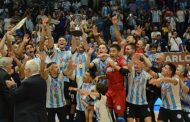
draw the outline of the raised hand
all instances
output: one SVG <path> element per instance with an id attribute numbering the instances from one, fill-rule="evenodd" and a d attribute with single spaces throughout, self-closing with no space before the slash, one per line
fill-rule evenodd
<path id="1" fill-rule="evenodd" d="M 112 67 L 116 66 L 115 65 L 115 62 L 110 58 L 108 58 L 108 64 Z"/>
<path id="2" fill-rule="evenodd" d="M 29 39 L 30 41 L 29 35 L 25 34 L 23 40 L 23 41 L 25 44 L 29 42 Z"/>
<path id="3" fill-rule="evenodd" d="M 38 56 L 41 61 L 45 61 L 46 57 L 46 54 L 42 52 L 38 54 Z"/>
<path id="4" fill-rule="evenodd" d="M 74 69 L 76 67 L 76 63 L 75 65 L 72 59 L 71 59 L 69 60 L 68 61 L 68 68 L 70 69 Z"/>
<path id="5" fill-rule="evenodd" d="M 139 36 L 141 36 L 142 32 L 144 29 L 143 27 L 139 26 L 138 26 L 135 31 L 135 34 Z"/>
<path id="6" fill-rule="evenodd" d="M 98 34 L 97 27 L 94 25 L 92 29 L 93 35 L 95 36 L 99 36 L 100 34 L 99 32 Z"/>
<path id="7" fill-rule="evenodd" d="M 10 88 L 15 85 L 17 84 L 13 81 L 11 80 L 6 80 L 5 82 L 7 87 Z"/>
<path id="8" fill-rule="evenodd" d="M 88 52 L 89 56 L 90 54 L 91 56 L 94 51 L 94 48 L 89 48 Z"/>

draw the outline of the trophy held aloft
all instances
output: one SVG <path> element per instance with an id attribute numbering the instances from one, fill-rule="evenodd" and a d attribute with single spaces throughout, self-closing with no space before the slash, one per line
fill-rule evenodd
<path id="1" fill-rule="evenodd" d="M 70 23 L 70 31 L 71 35 L 76 36 L 82 36 L 81 26 L 83 18 L 84 17 L 80 14 L 74 14 L 72 17 L 72 19 Z"/>

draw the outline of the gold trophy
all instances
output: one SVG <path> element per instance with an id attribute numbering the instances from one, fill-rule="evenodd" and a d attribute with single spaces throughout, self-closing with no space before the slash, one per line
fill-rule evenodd
<path id="1" fill-rule="evenodd" d="M 82 36 L 82 33 L 81 28 L 83 17 L 84 19 L 83 15 L 79 14 L 74 14 L 72 17 L 72 19 L 70 23 L 70 31 L 71 35 L 76 36 Z"/>

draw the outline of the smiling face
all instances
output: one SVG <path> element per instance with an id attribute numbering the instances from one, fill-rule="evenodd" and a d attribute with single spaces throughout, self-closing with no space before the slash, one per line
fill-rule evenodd
<path id="1" fill-rule="evenodd" d="M 64 50 L 67 44 L 66 40 L 62 37 L 58 39 L 58 46 L 60 50 Z"/>
<path id="2" fill-rule="evenodd" d="M 84 49 L 83 42 L 80 42 L 78 47 L 77 48 L 79 53 L 85 52 L 84 51 Z"/>
<path id="3" fill-rule="evenodd" d="M 138 40 L 137 45 L 136 43 L 137 48 L 144 48 L 144 42 L 142 40 Z"/>
<path id="4" fill-rule="evenodd" d="M 111 58 L 113 59 L 117 58 L 117 57 L 119 53 L 119 52 L 116 48 L 112 47 L 111 49 L 110 47 L 110 53 L 109 53 Z"/>
<path id="5" fill-rule="evenodd" d="M 163 76 L 168 77 L 172 77 L 175 73 L 177 71 L 172 71 L 171 67 L 169 66 L 171 65 L 166 64 L 168 65 L 166 65 L 162 68 L 162 72 L 161 72 Z"/>
<path id="6" fill-rule="evenodd" d="M 135 49 L 132 49 L 131 45 L 127 45 L 125 48 L 125 54 L 129 56 L 131 56 L 135 53 Z"/>

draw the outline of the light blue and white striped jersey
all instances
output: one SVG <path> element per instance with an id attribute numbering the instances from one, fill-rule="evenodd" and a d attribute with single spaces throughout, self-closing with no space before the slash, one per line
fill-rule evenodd
<path id="1" fill-rule="evenodd" d="M 55 108 L 64 107 L 62 106 L 66 105 L 65 97 L 64 92 L 64 82 L 63 77 L 64 79 L 63 73 L 62 75 L 61 71 L 57 78 L 52 78 L 49 74 L 47 81 L 46 80 L 47 84 L 47 90 L 46 103 L 46 107 L 49 108 Z"/>
<path id="2" fill-rule="evenodd" d="M 76 97 L 77 103 L 76 109 L 80 111 L 84 111 L 84 108 L 81 101 L 82 97 L 77 91 L 77 93 Z M 92 91 L 90 90 L 94 89 L 95 85 L 91 83 L 82 83 L 80 87 L 78 88 L 81 89 L 85 89 L 83 90 Z"/>
<path id="3" fill-rule="evenodd" d="M 180 94 L 180 90 L 179 79 L 177 77 L 173 77 L 173 79 L 175 79 L 179 82 L 175 85 L 171 83 L 161 82 L 160 87 L 161 85 L 161 94 L 162 102 L 161 107 L 166 108 L 164 109 L 175 110 L 179 110 L 183 109 L 181 107 Z M 159 76 L 159 77 L 163 77 L 160 73 Z"/>
<path id="4" fill-rule="evenodd" d="M 63 73 L 66 68 L 68 64 L 68 60 L 72 57 L 71 51 L 62 51 L 58 48 L 56 48 L 55 47 L 54 52 L 55 53 L 51 60 L 53 61 L 51 62 L 56 62 L 60 68 L 61 72 L 62 71 Z M 66 77 L 64 77 L 64 81 L 67 82 L 69 82 L 69 79 Z"/>
<path id="5" fill-rule="evenodd" d="M 108 60 L 107 59 L 104 61 L 103 62 L 100 58 L 96 58 L 91 62 L 94 63 L 95 67 L 96 66 L 98 74 L 97 73 L 98 76 L 102 75 L 106 75 L 106 69 L 108 65 Z M 101 80 L 98 82 L 103 83 L 107 83 L 107 82 L 106 78 L 105 80 Z"/>
<path id="6" fill-rule="evenodd" d="M 77 77 L 83 77 L 84 74 L 87 70 L 87 56 L 86 52 L 80 53 L 76 52 L 72 55 L 72 59 L 76 65 L 76 67 L 74 71 L 73 70 L 73 75 Z"/>
<path id="7" fill-rule="evenodd" d="M 147 82 L 151 77 L 148 73 L 143 70 L 142 71 L 141 73 L 135 73 L 134 66 L 132 70 L 132 71 L 129 75 L 128 89 L 127 102 L 137 105 L 146 105 L 148 104 L 146 94 L 146 86 Z"/>
<path id="8" fill-rule="evenodd" d="M 100 100 L 98 99 L 95 100 L 94 105 L 94 109 L 96 113 L 97 117 L 97 119 L 96 117 L 97 122 L 113 122 L 111 115 L 108 108 L 107 101 L 107 97 L 103 95 L 102 94 Z"/>

